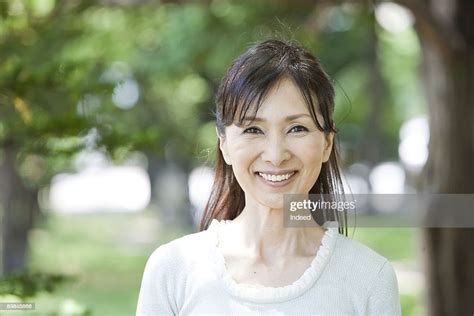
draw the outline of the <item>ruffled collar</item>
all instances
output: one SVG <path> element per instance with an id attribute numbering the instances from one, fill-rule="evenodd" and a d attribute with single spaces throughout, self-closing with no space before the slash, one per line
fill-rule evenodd
<path id="1" fill-rule="evenodd" d="M 218 247 L 219 237 L 219 228 L 231 221 L 230 220 L 220 221 L 214 219 L 207 230 L 212 233 L 214 252 L 213 250 L 216 272 L 224 284 L 227 291 L 233 296 L 239 299 L 260 303 L 268 303 L 281 302 L 293 299 L 301 295 L 311 288 L 321 275 L 333 252 L 338 235 L 338 228 L 333 226 L 333 224 L 328 227 L 321 241 L 321 244 L 316 255 L 302 276 L 291 284 L 281 287 L 266 287 L 266 286 L 237 283 L 231 276 L 226 268 L 225 259 Z"/>

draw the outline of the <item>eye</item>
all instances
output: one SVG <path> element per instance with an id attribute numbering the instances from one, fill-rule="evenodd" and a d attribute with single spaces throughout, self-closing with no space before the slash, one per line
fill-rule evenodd
<path id="1" fill-rule="evenodd" d="M 260 129 L 259 129 L 255 127 L 250 127 L 246 129 L 242 132 L 245 134 L 245 133 L 250 134 L 258 134 L 256 133 L 261 132 Z"/>
<path id="2" fill-rule="evenodd" d="M 301 125 L 297 125 L 299 126 L 295 126 L 290 129 L 290 132 L 294 130 L 297 130 L 294 132 L 300 132 L 307 131 L 309 130 L 305 127 Z"/>

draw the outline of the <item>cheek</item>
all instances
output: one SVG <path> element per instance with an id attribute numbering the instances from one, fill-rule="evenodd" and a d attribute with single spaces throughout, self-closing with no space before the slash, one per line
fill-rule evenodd
<path id="1" fill-rule="evenodd" d="M 249 144 L 237 143 L 230 148 L 231 157 L 234 162 L 234 171 L 245 172 L 249 170 L 250 166 L 255 160 L 257 156 L 257 153 L 254 146 L 249 146 Z"/>
<path id="2" fill-rule="evenodd" d="M 321 166 L 323 158 L 324 143 L 323 140 L 318 137 L 309 138 L 300 144 L 299 148 L 299 152 L 298 156 L 302 161 L 305 167 L 313 172 L 319 173 Z"/>

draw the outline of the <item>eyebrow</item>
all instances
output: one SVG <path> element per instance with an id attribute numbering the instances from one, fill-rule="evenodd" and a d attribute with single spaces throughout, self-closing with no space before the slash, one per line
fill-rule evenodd
<path id="1" fill-rule="evenodd" d="M 287 121 L 291 121 L 300 117 L 306 116 L 311 118 L 311 116 L 307 114 L 303 113 L 301 114 L 297 114 L 288 116 L 283 120 Z M 243 121 L 252 121 L 261 122 L 266 121 L 266 120 L 262 118 L 256 117 L 252 119 L 251 117 L 245 117 L 244 116 Z"/>

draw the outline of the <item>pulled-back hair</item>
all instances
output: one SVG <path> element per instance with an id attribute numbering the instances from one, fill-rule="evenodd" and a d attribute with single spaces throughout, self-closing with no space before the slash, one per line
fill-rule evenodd
<path id="1" fill-rule="evenodd" d="M 254 119 L 269 90 L 283 78 L 290 78 L 301 92 L 310 113 L 318 129 L 326 133 L 337 133 L 332 117 L 334 110 L 334 89 L 328 76 L 322 68 L 318 60 L 309 52 L 296 44 L 275 40 L 268 40 L 251 47 L 236 59 L 232 63 L 221 82 L 215 98 L 216 106 L 215 114 L 217 130 L 220 136 L 225 137 L 225 127 L 234 124 L 242 125 L 244 117 L 250 112 Z M 231 165 L 226 164 L 219 146 L 218 138 L 216 151 L 215 174 L 212 190 L 201 220 L 200 230 L 205 230 L 213 219 L 224 220 L 233 220 L 241 213 L 245 205 L 245 195 L 234 175 Z M 308 194 L 328 194 L 338 201 L 343 192 L 343 187 L 338 162 L 336 141 L 335 138 L 328 161 L 322 164 L 320 175 L 310 190 Z M 330 215 L 329 220 L 336 220 L 340 223 L 338 232 L 347 234 L 347 214 L 336 211 Z M 318 120 L 316 114 L 318 110 L 323 119 L 322 125 Z"/>

